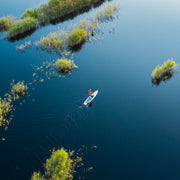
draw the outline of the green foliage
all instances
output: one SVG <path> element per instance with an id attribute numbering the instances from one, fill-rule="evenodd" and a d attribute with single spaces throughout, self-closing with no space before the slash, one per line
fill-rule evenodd
<path id="1" fill-rule="evenodd" d="M 173 59 L 169 60 L 169 58 L 167 62 L 163 62 L 165 63 L 161 66 L 157 66 L 153 71 L 152 74 L 152 78 L 158 80 L 162 79 L 165 75 L 166 77 L 166 74 L 173 70 L 177 65 Z"/>
<path id="2" fill-rule="evenodd" d="M 69 35 L 68 45 L 69 47 L 73 47 L 82 43 L 85 41 L 88 35 L 87 31 L 83 29 L 76 29 L 72 31 Z"/>
<path id="3" fill-rule="evenodd" d="M 63 59 L 58 59 L 56 62 L 56 68 L 57 68 L 59 72 L 64 73 L 70 73 L 73 68 L 77 68 L 77 66 L 75 65 L 73 60 L 69 60 L 65 58 Z"/>
<path id="4" fill-rule="evenodd" d="M 8 17 L 4 17 L 0 18 L 0 31 L 8 30 L 13 24 L 14 22 L 14 18 L 9 16 Z"/>
<path id="5" fill-rule="evenodd" d="M 103 9 L 100 10 L 88 19 L 78 21 L 80 22 L 74 25 L 71 25 L 68 27 L 69 31 L 61 31 L 57 33 L 51 33 L 47 36 L 46 37 L 42 37 L 39 42 L 36 43 L 36 45 L 40 44 L 40 46 L 44 49 L 49 49 L 49 50 L 53 49 L 56 51 L 63 50 L 64 48 L 66 49 L 67 47 L 72 48 L 73 48 L 77 45 L 80 45 L 89 38 L 90 34 L 93 36 L 94 36 L 95 32 L 99 29 L 102 22 L 112 19 L 113 15 L 119 11 L 119 7 L 117 3 L 115 3 L 117 2 L 106 5 Z M 51 1 L 55 3 L 55 0 L 53 0 Z"/>
<path id="6" fill-rule="evenodd" d="M 24 81 L 19 81 L 18 83 L 14 84 L 14 80 L 11 84 L 11 93 L 13 97 L 14 100 L 16 100 L 20 98 L 20 97 L 25 95 L 27 93 L 28 87 L 28 86 L 24 84 Z"/>
<path id="7" fill-rule="evenodd" d="M 13 108 L 11 97 L 11 95 L 7 94 L 5 95 L 7 96 L 3 99 L 0 98 L 0 127 L 5 125 L 8 123 L 8 119 L 7 121 L 6 117 L 12 110 Z"/>
<path id="8" fill-rule="evenodd" d="M 49 22 L 50 19 L 49 14 L 49 5 L 46 3 L 41 3 L 36 9 L 37 14 L 37 18 L 40 25 L 44 24 L 48 22 Z"/>
<path id="9" fill-rule="evenodd" d="M 30 17 L 31 18 L 28 18 L 15 22 L 11 28 L 10 28 L 8 33 L 7 34 L 8 38 L 12 38 L 17 36 L 18 35 L 23 34 L 36 28 L 37 26 L 37 21 L 35 19 Z"/>
<path id="10" fill-rule="evenodd" d="M 49 3 L 49 10 L 50 18 L 53 19 L 59 18 L 74 12 L 83 8 L 84 7 L 91 6 L 92 2 L 91 0 L 50 0 Z"/>
<path id="11" fill-rule="evenodd" d="M 21 16 L 22 19 L 31 17 L 32 18 L 38 19 L 37 18 L 37 14 L 36 7 L 33 11 L 33 9 L 27 9 L 25 13 Z"/>
<path id="12" fill-rule="evenodd" d="M 73 151 L 68 153 L 67 151 L 62 148 L 56 151 L 54 149 L 53 151 L 50 158 L 46 160 L 45 167 L 45 172 L 43 176 L 38 172 L 39 173 L 34 172 L 32 178 L 30 179 L 35 180 L 71 180 L 73 179 L 73 175 L 75 172 L 75 168 L 78 167 L 82 160 L 82 158 L 78 157 L 77 156 L 74 160 L 72 157 L 73 155 Z"/>

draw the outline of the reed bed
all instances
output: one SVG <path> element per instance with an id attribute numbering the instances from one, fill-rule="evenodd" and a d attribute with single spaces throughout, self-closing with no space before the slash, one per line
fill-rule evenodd
<path id="1" fill-rule="evenodd" d="M 45 25 L 45 24 L 56 20 L 59 19 L 65 18 L 69 16 L 74 14 L 74 17 L 79 12 L 82 10 L 87 8 L 87 7 L 91 8 L 92 5 L 97 3 L 101 3 L 105 1 L 106 0 L 51 0 L 47 3 L 42 3 L 38 6 L 33 9 L 27 9 L 23 14 L 21 17 L 22 21 L 14 21 L 14 18 L 10 17 L 9 15 L 6 19 L 6 17 L 2 17 L 0 20 L 0 31 L 8 30 L 10 31 L 6 34 L 8 38 L 12 38 L 23 34 L 23 36 L 26 32 L 37 28 L 37 24 L 40 25 Z"/>
<path id="2" fill-rule="evenodd" d="M 32 18 L 28 18 L 18 21 L 15 23 L 13 25 L 9 30 L 7 34 L 8 39 L 9 38 L 13 38 L 19 35 L 37 28 L 37 23 L 36 19 Z"/>
<path id="3" fill-rule="evenodd" d="M 119 3 L 115 2 L 111 3 L 110 3 L 103 8 L 104 9 L 99 10 L 93 15 L 89 18 L 88 19 L 80 20 L 77 24 L 69 26 L 67 31 L 62 30 L 59 32 L 51 33 L 47 36 L 46 37 L 42 36 L 42 38 L 35 44 L 37 45 L 41 44 L 40 45 L 42 49 L 46 49 L 58 51 L 68 47 L 69 48 L 73 48 L 76 46 L 81 44 L 89 39 L 90 35 L 94 35 L 96 31 L 100 28 L 101 23 L 112 20 L 118 12 L 120 8 L 119 7 Z"/>
<path id="4" fill-rule="evenodd" d="M 67 46 L 68 35 L 66 31 L 61 30 L 61 31 L 57 33 L 55 32 L 56 33 L 51 33 L 46 37 L 42 36 L 44 37 L 41 37 L 40 41 L 35 44 L 38 46 L 40 44 L 43 49 L 49 49 L 49 50 L 53 49 L 57 51 L 58 51 L 65 48 L 66 44 Z"/>
<path id="5" fill-rule="evenodd" d="M 14 22 L 14 17 L 8 16 L 9 17 L 4 17 L 0 18 L 0 31 L 4 31 L 10 29 L 11 25 L 12 26 Z"/>

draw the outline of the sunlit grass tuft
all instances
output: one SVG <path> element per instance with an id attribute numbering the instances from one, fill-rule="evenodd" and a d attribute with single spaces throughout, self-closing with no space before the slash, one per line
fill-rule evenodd
<path id="1" fill-rule="evenodd" d="M 86 30 L 82 29 L 77 29 L 73 30 L 72 32 L 70 32 L 68 40 L 68 45 L 69 47 L 73 47 L 82 43 L 85 41 L 88 35 L 88 32 Z"/>
<path id="2" fill-rule="evenodd" d="M 77 66 L 75 65 L 73 60 L 69 60 L 64 58 L 65 59 L 59 59 L 57 60 L 55 65 L 56 65 L 57 70 L 62 73 L 70 73 L 73 68 L 77 68 Z"/>
<path id="3" fill-rule="evenodd" d="M 177 68 L 177 64 L 173 60 L 171 57 L 171 61 L 169 58 L 167 62 L 163 62 L 165 63 L 161 66 L 157 66 L 153 71 L 152 74 L 152 78 L 156 80 L 161 80 L 165 75 L 166 77 L 166 74 L 173 70 L 176 66 Z"/>

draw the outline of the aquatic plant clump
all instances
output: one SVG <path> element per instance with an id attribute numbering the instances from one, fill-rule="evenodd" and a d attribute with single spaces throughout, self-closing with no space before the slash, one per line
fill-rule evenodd
<path id="1" fill-rule="evenodd" d="M 58 59 L 55 64 L 58 71 L 62 73 L 70 73 L 73 68 L 77 68 L 77 66 L 75 65 L 73 60 L 63 59 Z"/>
<path id="2" fill-rule="evenodd" d="M 7 37 L 9 38 L 13 38 L 17 36 L 33 30 L 37 28 L 37 20 L 33 18 L 25 18 L 27 19 L 20 20 L 14 23 L 12 27 L 11 27 L 7 33 Z"/>
<path id="3" fill-rule="evenodd" d="M 168 73 L 172 72 L 172 70 L 178 66 L 175 61 L 174 62 L 172 58 L 171 60 L 166 61 L 168 62 L 163 62 L 165 63 L 161 66 L 157 66 L 153 71 L 152 74 L 152 79 L 155 80 L 160 80 L 167 76 Z"/>
<path id="4" fill-rule="evenodd" d="M 24 81 L 19 81 L 18 83 L 14 84 L 14 80 L 11 84 L 11 93 L 13 97 L 14 100 L 18 100 L 21 96 L 23 96 L 27 93 L 28 87 L 28 86 L 24 84 Z"/>
<path id="5" fill-rule="evenodd" d="M 69 35 L 68 41 L 68 45 L 69 47 L 73 47 L 77 45 L 81 44 L 85 41 L 88 36 L 88 32 L 86 30 L 82 29 L 76 29 L 72 31 Z"/>
<path id="6" fill-rule="evenodd" d="M 11 97 L 8 93 L 7 95 L 8 96 L 3 99 L 0 98 L 0 127 L 2 126 L 6 126 L 4 125 L 8 124 L 9 121 L 6 119 L 7 115 L 13 110 L 13 107 Z"/>
<path id="7" fill-rule="evenodd" d="M 54 149 L 53 151 L 50 158 L 46 160 L 45 167 L 45 172 L 42 176 L 40 172 L 34 172 L 32 176 L 31 180 L 50 180 L 48 179 L 55 180 L 71 180 L 73 179 L 73 175 L 75 172 L 75 168 L 77 168 L 80 164 L 82 160 L 82 158 L 77 156 L 77 157 L 73 159 L 72 157 L 74 153 L 73 151 L 69 152 L 69 153 L 65 150 L 62 148 L 56 151 Z"/>
<path id="8" fill-rule="evenodd" d="M 0 18 L 0 31 L 4 31 L 9 29 L 13 24 L 14 22 L 14 18 L 10 16 L 6 17 L 4 17 Z"/>
<path id="9" fill-rule="evenodd" d="M 119 12 L 120 8 L 119 4 L 116 2 L 112 3 L 111 3 L 107 5 L 102 9 L 97 11 L 97 13 L 95 15 L 95 19 L 96 19 L 100 22 L 108 21 L 112 20 L 115 14 Z"/>
<path id="10" fill-rule="evenodd" d="M 16 49 L 17 50 L 23 51 L 25 48 L 29 48 L 31 45 L 31 41 L 26 41 L 25 44 L 22 44 L 18 46 L 17 44 Z"/>
<path id="11" fill-rule="evenodd" d="M 66 32 L 62 30 L 61 31 L 57 33 L 55 32 L 56 33 L 51 33 L 46 37 L 41 37 L 40 41 L 36 44 L 38 45 L 39 43 L 43 49 L 51 49 L 49 50 L 53 49 L 57 51 L 62 50 L 64 48 L 65 48 L 68 37 L 67 32 Z"/>

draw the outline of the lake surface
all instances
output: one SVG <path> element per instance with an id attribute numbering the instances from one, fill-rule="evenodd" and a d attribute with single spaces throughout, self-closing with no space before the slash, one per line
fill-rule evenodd
<path id="1" fill-rule="evenodd" d="M 88 147 L 84 152 L 83 158 L 85 165 L 83 172 L 78 172 L 88 180 L 107 180 L 111 179 L 134 180 L 156 180 L 180 180 L 180 118 L 179 114 L 180 104 L 180 72 L 176 72 L 171 79 L 161 83 L 157 86 L 152 85 L 151 73 L 155 66 L 160 65 L 169 58 L 173 57 L 176 62 L 180 64 L 180 25 L 179 21 L 180 13 L 180 1 L 174 0 L 170 1 L 164 0 L 136 0 L 121 0 L 119 17 L 112 22 L 103 24 L 104 39 L 86 43 L 79 52 L 74 53 L 74 59 L 79 68 L 64 78 L 47 80 L 30 92 L 31 97 L 26 97 L 26 102 L 22 105 L 17 104 L 13 119 L 9 126 L 8 131 L 1 134 L 7 141 L 0 141 L 0 179 L 4 180 L 15 179 L 21 180 L 30 179 L 34 170 L 43 170 L 43 164 L 50 155 L 50 149 L 63 147 L 75 151 L 84 145 Z M 45 26 L 26 38 L 12 43 L 5 40 L 0 40 L 0 94 L 1 98 L 9 90 L 12 80 L 30 82 L 32 81 L 33 65 L 40 65 L 46 60 L 59 58 L 57 54 L 39 50 L 34 47 L 21 53 L 14 47 L 29 40 L 36 41 L 40 39 L 41 35 L 56 31 L 60 28 L 65 28 L 70 24 L 88 16 L 92 11 L 65 22 L 54 25 Z M 23 13 L 26 8 L 32 8 L 40 2 L 34 0 L 27 2 L 20 0 L 2 0 L 0 16 L 11 14 L 18 17 Z M 92 107 L 86 108 L 81 105 L 87 96 L 89 87 L 93 90 L 99 89 L 99 95 L 94 99 Z M 85 173 L 86 167 L 93 167 L 93 171 Z M 98 149 L 91 148 L 94 144 Z"/>

